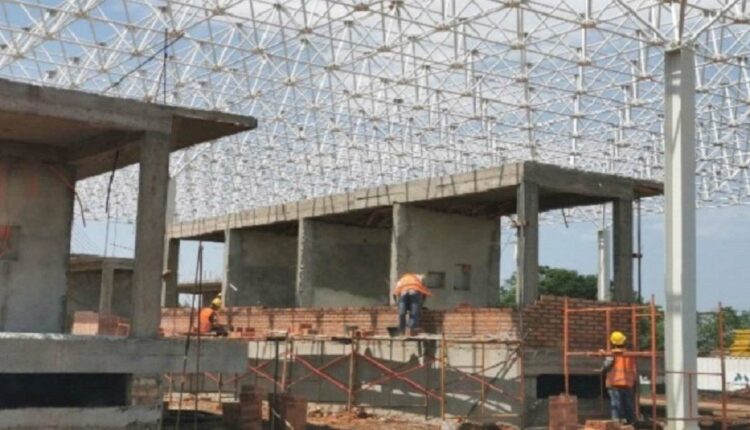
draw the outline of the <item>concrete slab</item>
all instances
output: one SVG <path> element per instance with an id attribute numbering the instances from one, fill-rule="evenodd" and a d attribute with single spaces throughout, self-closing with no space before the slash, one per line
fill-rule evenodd
<path id="1" fill-rule="evenodd" d="M 496 216 L 513 214 L 515 210 L 516 188 L 524 179 L 540 184 L 540 210 L 544 211 L 563 208 L 602 203 L 618 198 L 630 198 L 649 197 L 662 194 L 663 186 L 658 182 L 583 171 L 534 162 L 520 162 L 463 173 L 415 180 L 402 183 L 380 186 L 271 206 L 255 208 L 227 215 L 174 224 L 169 229 L 168 236 L 173 238 L 192 239 L 218 237 L 227 229 L 257 226 L 266 226 L 292 222 L 305 218 L 347 214 L 368 209 L 385 209 L 397 203 L 418 203 L 434 210 L 473 216 Z"/>
<path id="2" fill-rule="evenodd" d="M 152 374 L 182 371 L 185 348 L 185 339 L 145 339 L 98 336 L 79 336 L 62 334 L 12 333 L 0 333 L 0 373 L 111 373 Z M 242 372 L 246 370 L 248 349 L 247 342 L 211 338 L 201 340 L 200 370 L 210 372 Z M 188 369 L 196 369 L 196 345 L 197 339 L 193 338 L 188 357 Z"/>
<path id="3" fill-rule="evenodd" d="M 128 99 L 115 98 L 75 91 L 33 85 L 0 79 L 0 123 L 4 124 L 0 132 L 0 156 L 7 155 L 25 159 L 64 162 L 75 165 L 79 179 L 102 173 L 111 169 L 114 152 L 119 150 L 118 167 L 138 162 L 138 148 L 131 144 L 138 140 L 143 132 L 167 133 L 172 135 L 171 146 L 172 151 L 198 143 L 256 128 L 257 122 L 254 117 L 160 105 Z"/>
<path id="4" fill-rule="evenodd" d="M 29 408 L 0 410 L 0 429 L 29 430 L 92 429 L 100 430 L 129 429 L 157 429 L 162 413 L 160 407 L 134 406 L 130 407 L 69 408 Z"/>

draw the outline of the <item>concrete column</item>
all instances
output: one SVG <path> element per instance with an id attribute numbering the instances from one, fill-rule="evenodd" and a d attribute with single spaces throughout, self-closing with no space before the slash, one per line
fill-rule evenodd
<path id="1" fill-rule="evenodd" d="M 165 247 L 164 266 L 168 273 L 163 281 L 162 306 L 168 308 L 174 308 L 179 306 L 178 299 L 179 267 L 180 239 L 169 239 Z"/>
<path id="2" fill-rule="evenodd" d="M 140 159 L 138 205 L 138 213 L 136 222 L 134 278 L 133 282 L 131 336 L 145 338 L 158 336 L 161 314 L 161 295 L 164 243 L 166 230 L 165 225 L 170 149 L 170 135 L 165 133 L 145 133 L 140 143 Z"/>
<path id="3" fill-rule="evenodd" d="M 539 192 L 537 184 L 525 181 L 519 185 L 517 192 L 517 218 L 518 222 L 517 233 L 517 281 L 518 285 L 516 295 L 518 305 L 523 306 L 533 303 L 539 294 L 539 261 L 538 257 L 539 245 L 538 220 L 539 204 Z"/>
<path id="4" fill-rule="evenodd" d="M 620 302 L 632 302 L 634 297 L 633 290 L 633 219 L 632 200 L 628 199 L 619 199 L 614 201 L 613 206 L 613 259 L 614 263 L 613 272 L 614 283 L 613 300 Z"/>
<path id="5" fill-rule="evenodd" d="M 110 315 L 112 312 L 112 301 L 114 293 L 114 267 L 111 266 L 105 263 L 102 267 L 100 288 L 99 305 L 99 314 L 104 315 Z"/>
<path id="6" fill-rule="evenodd" d="M 314 293 L 312 277 L 312 273 L 314 262 L 314 257 L 312 247 L 314 226 L 311 220 L 307 219 L 300 219 L 298 230 L 298 245 L 296 287 L 296 305 L 299 307 L 310 306 L 314 300 Z"/>
<path id="7" fill-rule="evenodd" d="M 241 238 L 238 230 L 226 229 L 224 235 L 223 275 L 222 288 L 222 299 L 225 306 L 237 306 L 236 293 L 233 287 L 237 288 L 238 280 L 238 265 L 232 262 L 241 255 Z"/>
<path id="8" fill-rule="evenodd" d="M 675 372 L 695 372 L 697 368 L 696 273 L 695 174 L 695 62 L 693 49 L 686 47 L 665 51 L 665 154 L 666 160 L 665 185 L 666 277 L 665 348 L 665 370 Z M 667 414 L 671 419 L 697 416 L 697 390 L 695 380 L 691 384 L 686 374 L 668 373 L 666 379 Z M 669 428 L 675 430 L 698 429 L 696 421 L 670 421 Z"/>
<path id="9" fill-rule="evenodd" d="M 609 301 L 611 296 L 610 291 L 610 240 L 609 236 L 610 232 L 607 228 L 598 230 L 597 234 L 598 252 L 598 266 L 597 299 L 600 301 Z"/>

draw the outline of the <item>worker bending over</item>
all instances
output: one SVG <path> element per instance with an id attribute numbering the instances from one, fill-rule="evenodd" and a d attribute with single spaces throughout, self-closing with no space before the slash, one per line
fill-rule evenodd
<path id="1" fill-rule="evenodd" d="M 217 324 L 217 311 L 222 307 L 222 301 L 220 295 L 213 299 L 209 307 L 201 309 L 199 315 L 199 334 L 213 334 L 217 336 L 227 336 L 228 332 L 224 326 Z"/>
<path id="2" fill-rule="evenodd" d="M 399 319 L 399 331 L 404 334 L 406 328 L 413 329 L 418 326 L 423 305 L 427 297 L 432 295 L 428 288 L 423 284 L 424 274 L 405 273 L 399 280 L 393 293 L 394 299 L 398 301 Z M 409 314 L 408 322 L 405 314 Z"/>
<path id="3" fill-rule="evenodd" d="M 627 339 L 621 331 L 613 331 L 610 336 L 610 341 L 612 348 L 610 352 L 600 351 L 601 355 L 606 355 L 602 369 L 606 374 L 606 385 L 610 399 L 611 419 L 619 421 L 623 420 L 628 424 L 635 424 L 635 393 L 637 378 L 636 357 L 627 355 L 626 343 Z"/>

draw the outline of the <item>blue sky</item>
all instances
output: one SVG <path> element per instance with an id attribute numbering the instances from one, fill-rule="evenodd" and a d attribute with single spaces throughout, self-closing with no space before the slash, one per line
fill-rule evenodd
<path id="1" fill-rule="evenodd" d="M 740 309 L 750 310 L 750 216 L 750 206 L 738 206 L 716 209 L 698 209 L 697 214 L 697 258 L 698 310 L 714 309 L 720 300 L 724 305 Z M 573 269 L 585 274 L 594 274 L 597 270 L 596 241 L 597 226 L 589 222 L 571 223 L 567 229 L 564 225 L 547 225 L 540 229 L 540 264 Z M 664 302 L 664 214 L 644 215 L 642 221 L 643 257 L 643 293 L 646 298 L 654 294 L 658 303 Z M 85 229 L 78 219 L 74 226 L 72 252 L 103 253 L 105 224 L 101 222 L 89 222 Z M 118 224 L 116 236 L 110 228 L 109 255 L 132 256 L 133 240 L 133 225 Z M 221 272 L 223 244 L 207 243 L 204 249 L 204 278 L 218 278 Z M 195 276 L 197 243 L 183 242 L 180 265 L 180 280 L 192 280 Z M 501 275 L 504 280 L 515 271 L 515 259 L 511 231 L 504 231 L 502 242 L 504 246 L 501 262 Z"/>

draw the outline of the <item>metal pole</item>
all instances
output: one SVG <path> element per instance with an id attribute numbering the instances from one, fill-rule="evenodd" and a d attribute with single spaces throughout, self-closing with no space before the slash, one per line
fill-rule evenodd
<path id="1" fill-rule="evenodd" d="M 697 390 L 686 375 L 693 374 L 697 371 L 696 292 L 695 268 L 696 264 L 695 213 L 695 66 L 694 51 L 689 47 L 682 46 L 665 51 L 665 154 L 666 160 L 665 185 L 666 276 L 665 353 L 667 416 L 671 419 L 697 416 Z M 670 430 L 698 429 L 697 422 L 687 420 L 672 420 L 669 425 Z"/>
<path id="2" fill-rule="evenodd" d="M 721 372 L 721 420 L 722 418 L 721 426 L 722 430 L 726 430 L 728 426 L 727 417 L 727 403 L 726 380 L 726 373 L 724 345 L 724 316 L 722 304 L 719 301 L 718 312 L 718 322 L 719 348 Z"/>
<path id="3" fill-rule="evenodd" d="M 657 322 L 657 316 L 654 296 L 652 294 L 649 308 L 650 312 L 650 335 L 651 381 L 651 412 L 652 430 L 657 430 L 657 405 L 656 401 L 657 385 L 657 338 L 656 340 L 657 332 L 656 328 Z"/>
<path id="4" fill-rule="evenodd" d="M 642 233 L 641 224 L 641 199 L 639 198 L 636 200 L 637 204 L 637 282 L 638 304 L 642 303 L 643 299 L 642 294 L 642 260 L 643 256 L 642 251 L 642 241 L 641 237 Z"/>
<path id="5" fill-rule="evenodd" d="M 277 392 L 278 379 L 279 349 L 279 339 L 274 339 L 275 348 L 274 371 L 273 396 L 273 401 L 269 405 L 270 413 L 271 429 L 276 430 L 276 416 L 277 412 L 276 407 L 278 403 Z"/>
<path id="6" fill-rule="evenodd" d="M 347 410 L 351 411 L 353 406 L 354 400 L 354 379 L 356 360 L 356 339 L 352 339 L 350 346 L 351 350 L 350 354 L 349 367 L 348 387 L 347 406 Z"/>
<path id="7" fill-rule="evenodd" d="M 563 313 L 564 311 L 563 326 L 563 350 L 564 348 L 563 355 L 564 379 L 565 393 L 567 397 L 570 393 L 569 386 L 569 360 L 568 356 L 569 342 L 569 324 L 568 299 L 566 296 L 564 299 L 564 306 Z"/>
<path id="8" fill-rule="evenodd" d="M 446 396 L 445 387 L 445 382 L 447 358 L 447 350 L 446 352 L 447 345 L 444 332 L 441 336 L 441 349 L 440 372 L 440 390 L 441 396 L 440 401 L 441 419 L 444 420 L 445 418 Z"/>

